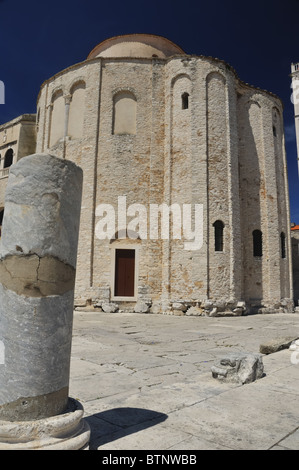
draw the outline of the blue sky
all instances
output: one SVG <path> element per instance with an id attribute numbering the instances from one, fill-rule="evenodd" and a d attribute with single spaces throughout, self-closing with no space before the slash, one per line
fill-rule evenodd
<path id="1" fill-rule="evenodd" d="M 186 53 L 216 57 L 224 60 L 234 67 L 241 80 L 277 94 L 284 102 L 284 115 L 291 209 L 291 220 L 299 224 L 299 189 L 296 145 L 294 127 L 294 110 L 291 102 L 290 71 L 291 62 L 299 62 L 299 0 L 253 0 L 249 2 L 233 0 L 214 1 L 190 0 L 116 0 L 112 1 L 106 0 L 53 0 L 44 2 L 36 0 L 0 0 L 0 39 L 1 45 L 0 78 L 5 84 L 5 104 L 0 105 L 0 124 L 22 114 L 36 112 L 36 100 L 41 84 L 57 72 L 86 58 L 91 49 L 100 42 L 112 36 L 134 33 L 157 34 L 168 38 L 183 48 Z"/>

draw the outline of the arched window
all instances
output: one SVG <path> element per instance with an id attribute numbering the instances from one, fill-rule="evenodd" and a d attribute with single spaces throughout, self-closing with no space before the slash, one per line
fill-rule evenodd
<path id="1" fill-rule="evenodd" d="M 182 103 L 182 109 L 188 109 L 189 107 L 189 93 L 186 92 L 181 95 Z"/>
<path id="2" fill-rule="evenodd" d="M 11 166 L 13 162 L 13 151 L 12 149 L 8 149 L 5 154 L 4 163 L 4 168 L 7 168 Z"/>
<path id="3" fill-rule="evenodd" d="M 223 251 L 223 239 L 224 225 L 222 221 L 220 220 L 218 220 L 213 223 L 214 228 L 214 237 L 215 247 L 215 251 Z"/>
<path id="4" fill-rule="evenodd" d="M 286 258 L 286 239 L 284 231 L 283 233 L 282 231 L 280 236 L 281 248 L 281 258 Z"/>
<path id="5" fill-rule="evenodd" d="M 253 238 L 253 256 L 256 257 L 261 257 L 263 253 L 263 248 L 262 243 L 263 245 L 262 238 L 262 232 L 259 230 L 255 230 L 252 232 Z"/>
<path id="6" fill-rule="evenodd" d="M 136 134 L 136 123 L 137 105 L 137 101 L 133 93 L 126 91 L 117 93 L 114 97 L 113 102 L 113 134 Z"/>

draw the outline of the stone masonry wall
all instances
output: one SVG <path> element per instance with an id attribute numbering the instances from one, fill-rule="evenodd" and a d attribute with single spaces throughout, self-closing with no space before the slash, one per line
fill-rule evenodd
<path id="1" fill-rule="evenodd" d="M 294 298 L 296 306 L 298 306 L 299 304 L 299 230 L 292 230 L 291 234 L 292 234 L 291 240 L 292 244 L 292 250 L 293 272 L 293 278 L 294 294 Z"/>
<path id="2" fill-rule="evenodd" d="M 73 161 L 83 169 L 84 179 L 77 268 L 76 297 L 78 302 L 95 301 L 104 296 L 108 301 L 113 301 L 114 251 L 116 247 L 132 247 L 136 249 L 137 277 L 134 302 L 140 299 L 147 299 L 155 311 L 170 311 L 174 302 L 184 303 L 188 306 L 209 302 L 219 310 L 234 309 L 241 300 L 259 308 L 282 308 L 281 300 L 292 298 L 290 283 L 291 270 L 290 257 L 289 215 L 283 134 L 281 102 L 272 95 L 244 84 L 237 78 L 233 70 L 220 61 L 209 58 L 182 55 L 167 59 L 109 58 L 96 58 L 76 65 L 58 74 L 43 84 L 38 101 L 38 129 L 37 152 L 47 152 Z M 118 232 L 118 201 L 120 196 L 126 199 L 126 207 L 135 204 L 143 204 L 149 214 L 150 204 L 176 204 L 203 205 L 203 246 L 197 251 L 184 250 L 184 239 L 150 239 L 147 232 L 147 239 L 99 240 L 96 235 L 96 226 L 99 219 L 95 209 L 102 204 L 111 204 L 115 211 L 115 232 Z M 125 92 L 136 99 L 136 133 L 122 135 L 113 133 L 113 102 L 115 95 Z M 84 104 L 82 137 L 68 134 L 68 115 L 72 101 L 72 92 L 79 82 L 84 85 L 80 89 L 80 99 Z M 54 131 L 63 137 L 49 149 L 54 94 L 63 92 L 65 116 L 59 120 L 61 128 Z M 252 232 L 256 228 L 263 233 L 263 257 L 253 257 Z M 216 253 L 213 222 L 220 219 L 224 225 L 223 250 Z M 286 258 L 282 259 L 280 237 L 282 231 L 286 236 Z M 183 93 L 188 93 L 188 106 L 184 108 L 182 98 Z M 129 227 L 138 234 L 138 225 Z"/>

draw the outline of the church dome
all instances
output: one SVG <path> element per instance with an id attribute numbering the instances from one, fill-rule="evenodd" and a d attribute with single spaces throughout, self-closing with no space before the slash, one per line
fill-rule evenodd
<path id="1" fill-rule="evenodd" d="M 180 47 L 164 37 L 147 34 L 132 34 L 130 35 L 124 35 L 115 37 L 105 40 L 96 46 L 90 53 L 86 59 L 91 59 L 97 57 L 120 57 L 151 58 L 153 57 L 164 58 L 178 54 L 186 54 Z"/>

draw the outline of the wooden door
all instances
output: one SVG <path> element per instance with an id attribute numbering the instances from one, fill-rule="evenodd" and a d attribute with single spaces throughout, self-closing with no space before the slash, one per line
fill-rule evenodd
<path id="1" fill-rule="evenodd" d="M 135 249 L 116 249 L 115 258 L 115 291 L 114 295 L 121 297 L 134 297 L 135 273 Z"/>

